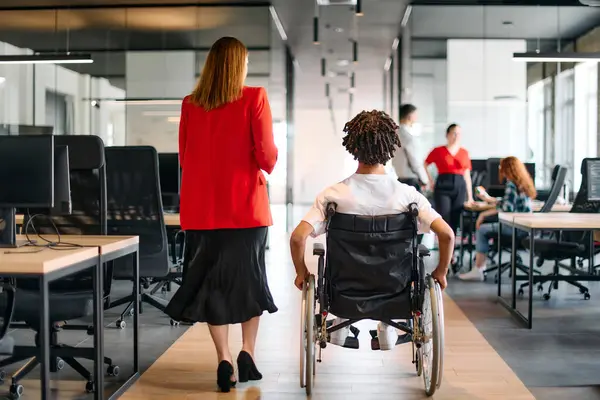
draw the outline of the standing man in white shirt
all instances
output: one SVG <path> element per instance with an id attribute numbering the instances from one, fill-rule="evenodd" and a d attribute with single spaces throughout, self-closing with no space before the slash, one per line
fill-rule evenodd
<path id="1" fill-rule="evenodd" d="M 417 108 L 411 104 L 405 104 L 400 107 L 400 124 L 398 133 L 402 147 L 397 150 L 392 161 L 392 165 L 398 177 L 399 181 L 415 188 L 420 191 L 429 184 L 428 176 L 423 165 L 423 160 L 417 159 L 413 133 L 413 126 L 417 119 Z"/>
<path id="2" fill-rule="evenodd" d="M 403 213 L 409 211 L 409 205 L 413 203 L 418 207 L 419 232 L 433 231 L 437 236 L 439 243 L 439 253 L 438 266 L 431 274 L 439 283 L 443 290 L 447 284 L 446 277 L 454 245 L 454 234 L 449 226 L 432 207 L 428 200 L 413 187 L 400 183 L 394 176 L 386 174 L 385 165 L 393 156 L 394 152 L 402 146 L 397 133 L 398 125 L 384 112 L 374 110 L 369 112 L 363 111 L 345 125 L 343 144 L 346 149 L 358 162 L 358 168 L 355 174 L 342 181 L 327 188 L 317 196 L 315 203 L 291 235 L 291 254 L 297 276 L 294 283 L 300 289 L 310 273 L 305 262 L 306 241 L 309 236 L 316 237 L 326 232 L 326 211 L 328 203 L 337 203 L 337 212 L 348 214 L 371 216 Z M 377 330 L 379 350 L 390 350 L 396 345 L 398 338 L 397 331 L 385 323 L 379 323 Z M 346 327 L 331 334 L 330 343 L 344 347 L 350 330 Z M 333 325 L 343 322 L 342 318 L 335 318 Z"/>

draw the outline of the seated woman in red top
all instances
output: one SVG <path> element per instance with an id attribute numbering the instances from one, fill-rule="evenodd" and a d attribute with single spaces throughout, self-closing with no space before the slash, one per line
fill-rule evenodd
<path id="1" fill-rule="evenodd" d="M 461 127 L 456 124 L 451 124 L 447 129 L 446 134 L 447 144 L 433 149 L 425 160 L 425 168 L 429 178 L 429 182 L 434 182 L 427 168 L 431 163 L 437 167 L 438 175 L 434 188 L 434 208 L 450 226 L 456 234 L 465 201 L 473 202 L 471 176 L 470 172 L 472 168 L 468 151 L 460 146 Z"/>
<path id="2" fill-rule="evenodd" d="M 261 170 L 271 173 L 276 163 L 278 153 L 274 143 L 271 112 L 265 89 L 242 86 L 247 75 L 248 52 L 245 46 L 235 38 L 225 37 L 218 40 L 211 48 L 199 81 L 192 94 L 183 99 L 179 132 L 179 152 L 182 174 L 180 209 L 182 229 L 186 231 L 185 267 L 183 283 L 168 305 L 167 312 L 174 320 L 190 322 L 207 322 L 218 356 L 217 384 L 224 393 L 236 384 L 233 372 L 232 358 L 228 345 L 228 325 L 242 323 L 243 345 L 237 360 L 240 383 L 263 378 L 253 362 L 254 350 L 260 315 L 265 311 L 272 313 L 277 311 L 267 283 L 265 260 L 267 229 L 272 223 L 265 177 Z"/>

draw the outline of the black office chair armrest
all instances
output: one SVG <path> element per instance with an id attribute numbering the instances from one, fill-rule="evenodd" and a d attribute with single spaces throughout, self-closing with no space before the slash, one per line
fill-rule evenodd
<path id="1" fill-rule="evenodd" d="M 425 257 L 430 255 L 430 251 L 425 245 L 419 244 L 418 249 L 419 258 L 420 257 Z"/>
<path id="2" fill-rule="evenodd" d="M 313 255 L 322 256 L 326 255 L 325 254 L 325 249 L 323 244 L 321 243 L 315 243 L 313 246 Z"/>
<path id="3" fill-rule="evenodd" d="M 499 219 L 498 214 L 494 214 L 496 215 L 493 215 L 485 217 L 484 222 L 485 223 L 498 223 L 499 221 Z"/>

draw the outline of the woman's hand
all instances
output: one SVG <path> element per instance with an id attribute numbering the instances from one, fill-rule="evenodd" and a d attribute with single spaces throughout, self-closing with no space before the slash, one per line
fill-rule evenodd
<path id="1" fill-rule="evenodd" d="M 307 280 L 310 275 L 310 273 L 307 268 L 301 273 L 297 274 L 296 279 L 295 277 L 294 285 L 300 290 L 302 290 L 304 282 Z"/>

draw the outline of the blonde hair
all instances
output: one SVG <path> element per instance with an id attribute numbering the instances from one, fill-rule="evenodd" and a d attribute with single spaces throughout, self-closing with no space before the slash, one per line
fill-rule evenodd
<path id="1" fill-rule="evenodd" d="M 501 181 L 505 178 L 513 182 L 517 187 L 520 190 L 532 199 L 536 199 L 537 193 L 532 178 L 523 163 L 517 158 L 512 156 L 501 159 L 500 165 L 499 176 Z"/>
<path id="2" fill-rule="evenodd" d="M 237 39 L 232 37 L 223 37 L 215 42 L 212 46 L 210 50 L 201 75 L 196 86 L 190 96 L 190 102 L 195 105 L 203 107 L 207 111 L 212 110 L 221 106 L 239 99 L 241 97 L 245 76 L 247 55 L 248 51 L 244 44 Z"/>

